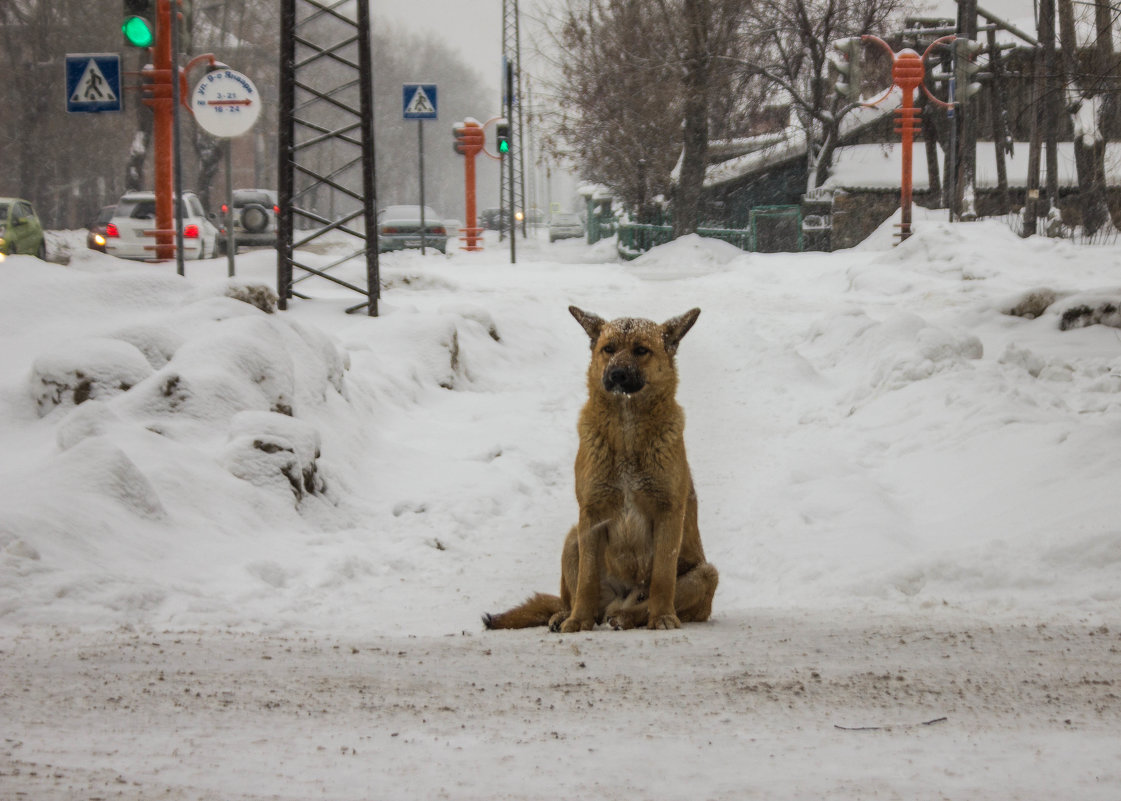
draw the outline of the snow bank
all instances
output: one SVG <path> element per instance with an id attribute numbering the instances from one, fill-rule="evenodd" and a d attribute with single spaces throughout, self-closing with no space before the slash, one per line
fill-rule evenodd
<path id="1" fill-rule="evenodd" d="M 1121 407 L 1121 349 L 1105 309 L 1115 301 L 1116 249 L 1017 237 L 993 222 L 951 226 L 934 214 L 916 217 L 914 237 L 892 248 L 889 223 L 863 247 L 832 254 L 744 254 L 723 243 L 689 236 L 622 265 L 579 243 L 520 245 L 517 266 L 499 249 L 471 254 L 386 254 L 380 318 L 345 315 L 354 297 L 326 284 L 305 283 L 316 299 L 274 314 L 267 289 L 274 266 L 268 254 L 245 254 L 233 285 L 224 276 L 225 260 L 190 265 L 190 279 L 75 249 L 69 268 L 13 256 L 0 276 L 0 429 L 7 457 L 0 460 L 0 624 L 211 626 L 437 634 L 478 628 L 478 616 L 556 586 L 560 544 L 576 513 L 571 474 L 587 356 L 586 337 L 566 311 L 572 303 L 607 317 L 637 315 L 662 320 L 698 305 L 704 312 L 677 355 L 691 464 L 699 492 L 705 551 L 722 573 L 714 614 L 744 616 L 750 609 L 1109 618 L 1121 594 L 1121 503 L 1115 490 L 1116 416 Z M 1092 309 L 1077 328 L 1061 324 L 1080 305 Z M 362 264 L 342 265 L 340 277 L 361 281 Z"/>

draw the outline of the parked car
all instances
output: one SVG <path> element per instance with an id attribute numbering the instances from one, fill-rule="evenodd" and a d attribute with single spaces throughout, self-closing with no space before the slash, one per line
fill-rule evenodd
<path id="1" fill-rule="evenodd" d="M 86 242 L 87 248 L 106 253 L 106 236 L 107 226 L 116 212 L 116 205 L 102 207 L 97 216 L 88 227 Z"/>
<path id="2" fill-rule="evenodd" d="M 389 206 L 378 214 L 378 249 L 379 253 L 410 248 L 420 248 L 422 243 L 421 207 L 417 205 Z M 424 245 L 445 252 L 448 235 L 445 221 L 432 207 L 424 206 Z"/>
<path id="3" fill-rule="evenodd" d="M 550 243 L 560 239 L 583 237 L 585 233 L 583 224 L 578 215 L 571 213 L 554 213 L 549 224 L 549 239 Z"/>
<path id="4" fill-rule="evenodd" d="M 106 252 L 111 255 L 131 259 L 150 259 L 154 257 L 156 240 L 144 233 L 155 228 L 155 194 L 151 192 L 134 192 L 124 195 L 118 202 L 115 213 L 106 226 Z M 194 193 L 187 192 L 183 194 L 182 213 L 182 222 L 184 257 L 201 259 L 215 257 L 219 252 L 219 232 L 209 221 L 200 201 Z"/>
<path id="5" fill-rule="evenodd" d="M 0 262 L 8 255 L 17 254 L 34 255 L 41 259 L 46 259 L 45 237 L 41 223 L 30 202 L 16 198 L 0 198 Z"/>
<path id="6" fill-rule="evenodd" d="M 236 246 L 275 246 L 277 238 L 277 223 L 280 209 L 278 205 L 277 194 L 274 190 L 254 189 L 235 189 L 232 194 L 233 208 L 233 232 Z M 225 224 L 226 208 L 223 204 L 220 215 L 213 222 L 221 229 Z"/>
<path id="7" fill-rule="evenodd" d="M 486 229 L 504 232 L 509 229 L 508 218 L 509 216 L 505 208 L 498 208 L 496 207 L 483 209 L 478 216 L 478 222 L 479 226 Z"/>

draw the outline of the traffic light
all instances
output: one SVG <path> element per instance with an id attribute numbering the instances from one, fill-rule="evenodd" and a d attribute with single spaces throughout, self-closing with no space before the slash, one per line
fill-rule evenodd
<path id="1" fill-rule="evenodd" d="M 178 36 L 179 52 L 183 54 L 190 54 L 193 46 L 194 16 L 194 0 L 173 0 L 172 7 L 172 13 L 178 13 Z"/>
<path id="2" fill-rule="evenodd" d="M 472 156 L 476 154 L 482 149 L 485 137 L 483 130 L 477 123 L 470 125 L 463 123 L 456 123 L 453 127 L 453 135 L 454 139 L 453 146 L 454 152 L 460 155 Z"/>
<path id="3" fill-rule="evenodd" d="M 977 73 L 981 67 L 972 59 L 984 46 L 979 42 L 965 38 L 958 38 L 953 41 L 954 57 L 954 77 L 955 81 L 954 102 L 958 104 L 964 104 L 983 87 L 976 79 L 980 77 Z"/>
<path id="4" fill-rule="evenodd" d="M 497 149 L 500 156 L 505 156 L 509 154 L 511 146 L 510 137 L 510 126 L 508 120 L 501 118 L 496 122 L 496 135 Z"/>
<path id="5" fill-rule="evenodd" d="M 834 58 L 832 62 L 842 77 L 835 85 L 837 93 L 853 102 L 860 101 L 862 85 L 862 68 L 861 61 L 863 45 L 861 37 L 851 37 L 838 40 L 833 43 L 833 47 L 843 55 L 843 60 Z"/>
<path id="6" fill-rule="evenodd" d="M 123 0 L 123 11 L 124 17 L 121 28 L 126 44 L 131 46 L 145 48 L 150 47 L 154 44 L 155 36 L 155 0 Z"/>

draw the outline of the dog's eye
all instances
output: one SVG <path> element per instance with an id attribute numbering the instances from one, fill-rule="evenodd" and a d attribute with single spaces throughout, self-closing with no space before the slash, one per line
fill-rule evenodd
<path id="1" fill-rule="evenodd" d="M 650 353 L 649 349 L 643 346 L 636 346 L 633 351 L 634 355 L 639 357 L 644 356 Z"/>
<path id="2" fill-rule="evenodd" d="M 603 352 L 609 355 L 615 354 L 617 350 L 616 346 L 612 344 L 608 344 L 603 347 Z"/>

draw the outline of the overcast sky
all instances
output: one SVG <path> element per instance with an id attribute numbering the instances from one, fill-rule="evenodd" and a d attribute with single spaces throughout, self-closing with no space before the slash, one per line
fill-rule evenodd
<path id="1" fill-rule="evenodd" d="M 475 65 L 483 79 L 497 89 L 500 84 L 502 49 L 502 0 L 372 0 L 371 11 L 375 26 L 380 22 L 388 22 L 417 34 L 435 34 L 447 41 L 467 61 Z M 528 50 L 528 43 L 523 33 L 522 41 L 523 53 Z M 519 6 L 529 5 L 523 0 Z M 525 9 L 520 9 L 524 19 Z"/>

